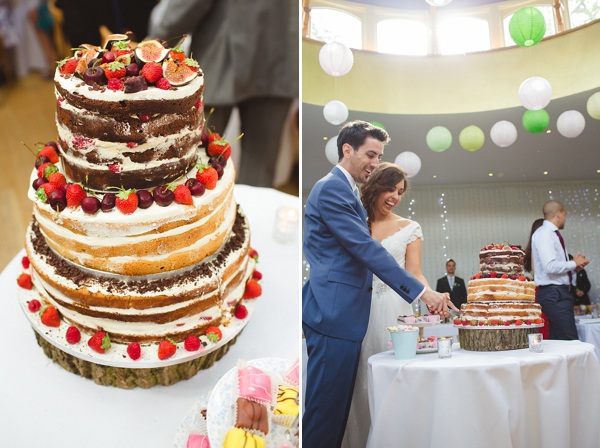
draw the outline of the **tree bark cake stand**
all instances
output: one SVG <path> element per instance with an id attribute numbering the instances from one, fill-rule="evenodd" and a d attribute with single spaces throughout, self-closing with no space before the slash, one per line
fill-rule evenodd
<path id="1" fill-rule="evenodd" d="M 473 351 L 496 351 L 522 349 L 529 347 L 529 342 L 528 335 L 534 333 L 538 333 L 543 324 L 531 324 L 533 325 L 509 326 L 468 326 L 454 325 L 458 328 L 460 347 L 463 349 Z"/>
<path id="2" fill-rule="evenodd" d="M 209 368 L 224 355 L 235 342 L 252 315 L 256 299 L 242 300 L 248 311 L 248 315 L 243 320 L 232 316 L 228 326 L 221 325 L 222 339 L 214 344 L 204 335 L 199 339 L 207 345 L 194 352 L 188 352 L 183 347 L 183 343 L 178 343 L 176 353 L 170 358 L 163 360 L 158 359 L 157 352 L 158 344 L 141 345 L 142 356 L 134 361 L 127 354 L 127 344 L 111 343 L 111 347 L 103 354 L 97 353 L 88 346 L 87 342 L 89 335 L 82 334 L 81 340 L 76 344 L 71 345 L 66 340 L 67 322 L 62 321 L 59 327 L 51 327 L 43 325 L 38 312 L 29 312 L 28 301 L 40 298 L 34 287 L 32 290 L 18 288 L 18 296 L 19 304 L 34 331 L 36 339 L 46 356 L 68 371 L 92 380 L 100 385 L 131 389 L 136 387 L 150 388 L 156 385 L 167 386 L 192 377 L 201 370 Z"/>

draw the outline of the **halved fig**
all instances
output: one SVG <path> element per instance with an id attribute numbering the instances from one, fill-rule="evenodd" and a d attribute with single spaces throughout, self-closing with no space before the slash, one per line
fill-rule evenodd
<path id="1" fill-rule="evenodd" d="M 139 61 L 146 63 L 149 62 L 155 62 L 159 63 L 164 60 L 169 53 L 169 49 L 165 48 L 158 40 L 146 40 L 148 41 L 143 41 L 138 44 L 135 50 L 135 54 Z"/>
<path id="2" fill-rule="evenodd" d="M 132 55 L 131 53 L 129 54 L 124 54 L 116 57 L 115 61 L 123 63 L 126 66 L 131 64 L 132 62 Z"/>
<path id="3" fill-rule="evenodd" d="M 172 60 L 167 59 L 162 63 L 163 71 L 163 76 L 169 81 L 171 85 L 176 86 L 180 86 L 188 83 L 194 79 L 198 74 L 184 64 L 178 64 Z"/>
<path id="4" fill-rule="evenodd" d="M 103 46 L 104 49 L 110 49 L 115 42 L 129 40 L 128 36 L 124 34 L 112 34 L 108 36 L 107 37 Z"/>

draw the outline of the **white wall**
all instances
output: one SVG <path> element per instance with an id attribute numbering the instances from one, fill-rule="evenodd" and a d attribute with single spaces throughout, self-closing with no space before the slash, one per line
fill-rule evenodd
<path id="1" fill-rule="evenodd" d="M 457 266 L 457 275 L 467 280 L 478 271 L 478 253 L 483 246 L 493 243 L 521 244 L 525 248 L 533 220 L 542 217 L 541 207 L 548 199 L 555 199 L 563 203 L 567 209 L 567 220 L 563 234 L 568 251 L 574 255 L 581 252 L 591 260 L 586 270 L 592 286 L 590 297 L 592 302 L 600 300 L 600 181 L 585 181 L 568 181 L 549 183 L 516 183 L 501 185 L 458 185 L 442 187 L 415 187 L 407 193 L 395 210 L 397 214 L 415 220 L 421 224 L 424 235 L 422 261 L 423 271 L 431 286 L 435 288 L 437 278 L 445 275 L 445 263 L 448 258 L 455 259 Z"/>

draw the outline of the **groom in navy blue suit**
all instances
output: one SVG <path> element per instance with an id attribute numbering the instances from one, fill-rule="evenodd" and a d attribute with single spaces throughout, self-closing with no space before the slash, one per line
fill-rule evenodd
<path id="1" fill-rule="evenodd" d="M 357 183 L 365 182 L 373 170 L 377 168 L 385 145 L 389 140 L 387 132 L 366 122 L 356 121 L 345 124 L 338 135 L 338 147 L 339 163 L 329 174 L 315 184 L 306 203 L 304 229 L 304 253 L 310 265 L 310 277 L 302 289 L 302 317 L 308 352 L 307 384 L 302 434 L 303 446 L 310 448 L 335 448 L 341 445 L 350 406 L 362 342 L 367 329 L 370 311 L 372 278 L 373 272 L 409 303 L 418 298 L 424 301 L 431 312 L 447 313 L 447 296 L 425 287 L 397 263 L 381 244 L 371 237 L 366 220 L 367 214 L 359 198 Z"/>

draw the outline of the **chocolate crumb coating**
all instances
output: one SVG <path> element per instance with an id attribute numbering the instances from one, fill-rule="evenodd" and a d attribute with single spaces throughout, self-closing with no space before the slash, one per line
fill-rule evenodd
<path id="1" fill-rule="evenodd" d="M 266 407 L 261 404 L 239 397 L 236 402 L 237 404 L 237 418 L 235 426 L 238 428 L 258 430 L 259 431 L 266 435 L 268 432 L 268 416 Z"/>

